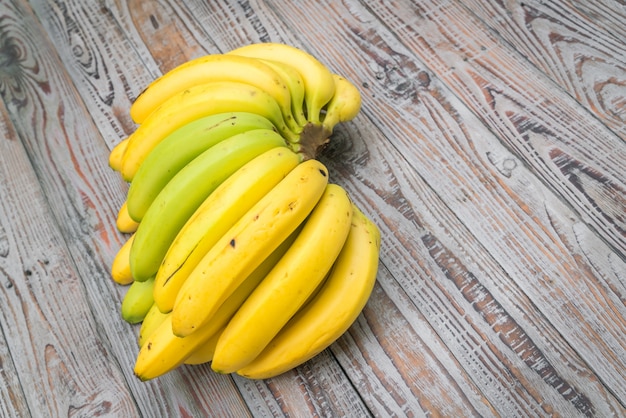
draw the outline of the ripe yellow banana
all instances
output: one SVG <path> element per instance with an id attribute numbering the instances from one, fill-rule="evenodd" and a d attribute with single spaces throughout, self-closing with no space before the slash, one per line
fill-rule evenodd
<path id="1" fill-rule="evenodd" d="M 307 160 L 296 167 L 276 186 L 246 213 L 211 249 L 192 272 L 182 286 L 177 296 L 172 313 L 172 323 L 174 335 L 186 337 L 191 335 L 211 318 L 226 298 L 231 295 L 248 275 L 304 221 L 319 200 L 328 182 L 328 171 L 322 163 L 316 160 Z"/>
<path id="2" fill-rule="evenodd" d="M 270 120 L 283 137 L 296 143 L 299 137 L 288 129 L 286 125 L 279 106 L 273 97 L 261 89 L 247 84 L 232 82 L 215 82 L 194 86 L 174 95 L 151 113 L 130 137 L 123 157 L 121 175 L 127 181 L 132 181 L 139 167 L 153 148 L 166 137 L 174 131 L 190 122 L 208 115 L 231 112 L 245 112 L 258 114 Z"/>
<path id="3" fill-rule="evenodd" d="M 335 90 L 334 80 L 330 71 L 326 66 L 310 54 L 298 48 L 289 45 L 277 43 L 257 43 L 244 46 L 233 50 L 227 53 L 228 54 L 278 61 L 295 67 L 300 74 L 304 82 L 305 90 L 305 94 L 306 114 L 307 120 L 315 124 L 319 124 L 321 111 L 324 106 L 329 102 L 334 94 Z"/>
<path id="4" fill-rule="evenodd" d="M 130 109 L 131 116 L 136 123 L 140 124 L 157 108 L 173 95 L 196 85 L 224 81 L 237 82 L 252 85 L 266 92 L 275 99 L 281 109 L 286 124 L 297 133 L 299 126 L 295 123 L 291 110 L 291 98 L 289 89 L 279 74 L 260 60 L 234 55 L 211 54 L 188 61 L 166 73 L 152 82 L 139 96 L 132 105 Z"/>
<path id="5" fill-rule="evenodd" d="M 316 297 L 296 314 L 261 353 L 250 363 L 236 372 L 241 375 L 253 379 L 271 378 L 305 362 L 329 346 L 349 328 L 363 309 L 372 291 L 376 278 L 379 258 L 380 240 L 380 231 L 355 205 L 350 233 L 342 250 L 332 269 L 328 279 Z"/>
<path id="6" fill-rule="evenodd" d="M 355 85 L 345 78 L 337 74 L 333 74 L 336 90 L 334 95 L 326 107 L 326 112 L 323 121 L 323 126 L 331 133 L 336 124 L 353 119 L 359 113 L 361 106 L 361 96 L 359 91 Z"/>
<path id="7" fill-rule="evenodd" d="M 198 347 L 185 359 L 184 364 L 193 365 L 197 365 L 207 363 L 212 361 L 218 339 L 223 329 L 219 330 L 213 334 L 210 338 Z"/>
<path id="8" fill-rule="evenodd" d="M 114 170 L 118 172 L 121 171 L 123 156 L 126 150 L 128 143 L 128 138 L 125 138 L 116 145 L 114 147 L 111 151 L 109 157 L 109 166 Z"/>
<path id="9" fill-rule="evenodd" d="M 285 82 L 290 92 L 291 98 L 291 110 L 294 118 L 300 127 L 308 124 L 304 112 L 304 96 L 305 98 L 304 82 L 300 74 L 292 65 L 288 65 L 282 62 L 270 60 L 261 60 L 274 69 L 281 77 Z"/>
<path id="10" fill-rule="evenodd" d="M 238 134 L 255 129 L 274 129 L 273 125 L 268 119 L 256 114 L 240 112 L 230 112 L 206 116 L 187 124 L 173 132 L 156 145 L 140 166 L 130 185 L 127 198 L 129 215 L 136 221 L 141 221 L 148 208 L 167 183 L 184 167 L 204 151 L 224 140 Z"/>
<path id="11" fill-rule="evenodd" d="M 207 197 L 226 179 L 249 161 L 268 150 L 285 145 L 284 139 L 275 131 L 263 129 L 244 132 L 231 137 L 206 150 L 176 174 L 167 184 L 149 207 L 137 230 L 130 254 L 130 265 L 133 278 L 137 281 L 143 281 L 155 275 L 169 247 L 182 227 Z"/>
<path id="12" fill-rule="evenodd" d="M 210 249 L 244 214 L 288 174 L 300 161 L 298 155 L 284 147 L 277 147 L 262 154 L 252 160 L 228 178 L 202 203 L 180 231 L 170 246 L 156 275 L 154 294 L 155 302 L 163 313 L 172 310 L 178 291 L 191 272 Z"/>
<path id="13" fill-rule="evenodd" d="M 138 346 L 141 348 L 156 329 L 164 322 L 168 315 L 169 314 L 162 313 L 154 303 L 145 316 L 141 324 L 138 337 Z"/>
<path id="14" fill-rule="evenodd" d="M 136 231 L 138 227 L 138 222 L 131 218 L 128 211 L 128 205 L 126 200 L 119 209 L 116 221 L 116 226 L 119 231 L 123 233 L 132 233 Z"/>
<path id="15" fill-rule="evenodd" d="M 194 333 L 184 338 L 175 336 L 172 331 L 172 313 L 167 313 L 163 322 L 150 334 L 142 345 L 136 361 L 134 372 L 142 380 L 149 380 L 162 375 L 174 369 L 184 362 L 198 350 L 204 351 L 202 347 L 206 344 L 211 344 L 210 340 L 217 340 L 218 335 L 233 315 L 250 294 L 266 276 L 291 245 L 296 237 L 300 229 L 296 229 L 286 240 L 263 261 L 221 305 L 211 320 L 202 326 Z"/>
<path id="16" fill-rule="evenodd" d="M 122 302 L 121 309 L 122 318 L 132 325 L 142 321 L 154 303 L 153 296 L 153 291 L 154 277 L 143 282 L 134 281 L 130 286 Z"/>
<path id="17" fill-rule="evenodd" d="M 218 341 L 211 367 L 219 373 L 232 373 L 245 366 L 258 356 L 265 347 L 289 320 L 302 306 L 323 280 L 342 249 L 350 229 L 352 214 L 352 204 L 346 190 L 335 184 L 328 184 L 319 202 L 305 222 L 302 230 L 291 247 L 267 276 L 252 293 L 229 322 Z"/>
<path id="18" fill-rule="evenodd" d="M 127 285 L 132 283 L 133 279 L 130 268 L 130 250 L 135 236 L 133 233 L 121 247 L 114 258 L 111 268 L 111 275 L 113 280 L 120 285 Z"/>

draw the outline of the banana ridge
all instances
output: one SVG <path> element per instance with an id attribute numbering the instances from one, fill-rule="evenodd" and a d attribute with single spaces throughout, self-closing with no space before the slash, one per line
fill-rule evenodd
<path id="1" fill-rule="evenodd" d="M 328 184 L 321 198 L 305 222 L 302 230 L 291 247 L 274 268 L 241 306 L 219 338 L 211 366 L 214 371 L 221 373 L 231 373 L 243 367 L 255 358 L 288 321 L 300 308 L 323 280 L 342 249 L 350 229 L 352 214 L 352 204 L 345 190 L 337 184 Z"/>
<path id="2" fill-rule="evenodd" d="M 237 371 L 240 375 L 253 379 L 260 379 L 273 377 L 283 373 L 309 360 L 336 341 L 354 322 L 364 307 L 374 287 L 378 270 L 380 243 L 380 232 L 375 225 L 358 207 L 354 206 L 351 229 L 345 244 L 320 292 L 293 317 L 261 353 L 247 365 Z"/>
<path id="3" fill-rule="evenodd" d="M 260 60 L 274 69 L 285 82 L 290 92 L 291 98 L 291 108 L 292 114 L 295 120 L 301 127 L 305 126 L 308 122 L 304 113 L 304 99 L 305 93 L 304 86 L 304 82 L 300 74 L 293 66 L 285 64 L 285 63 L 272 60 Z"/>
<path id="4" fill-rule="evenodd" d="M 277 61 L 294 66 L 301 75 L 304 82 L 305 90 L 305 94 L 306 116 L 308 121 L 314 124 L 319 124 L 322 109 L 331 99 L 334 93 L 335 89 L 334 79 L 330 70 L 315 57 L 305 51 L 286 44 L 276 43 L 258 43 L 243 46 L 227 52 L 226 54 L 246 56 L 254 58 L 265 59 Z"/>
<path id="5" fill-rule="evenodd" d="M 259 129 L 244 132 L 231 137 L 206 150 L 187 165 L 172 178 L 158 195 L 153 203 L 148 209 L 137 230 L 130 254 L 130 265 L 132 274 L 135 280 L 142 281 L 155 275 L 171 243 L 184 224 L 207 197 L 226 179 L 253 158 L 270 149 L 285 145 L 285 141 L 279 134 L 271 130 Z"/>
<path id="6" fill-rule="evenodd" d="M 128 190 L 127 203 L 129 216 L 136 221 L 140 221 L 156 197 L 169 181 L 183 168 L 203 152 L 222 141 L 240 133 L 256 129 L 274 129 L 273 124 L 266 118 L 257 114 L 242 112 L 229 112 L 206 116 L 191 122 L 177 129 L 159 142 L 147 156 L 139 167 Z"/>
<path id="7" fill-rule="evenodd" d="M 256 203 L 287 175 L 300 161 L 299 156 L 285 147 L 277 147 L 263 153 L 244 165 L 215 189 L 198 208 L 181 229 L 169 247 L 157 272 L 155 282 L 155 302 L 164 313 L 172 310 L 176 296 L 186 278 L 220 237 Z"/>
<path id="8" fill-rule="evenodd" d="M 316 160 L 307 160 L 297 166 L 277 185 L 245 214 L 211 249 L 186 279 L 177 296 L 172 313 L 173 334 L 183 337 L 190 335 L 212 317 L 223 301 L 240 285 L 242 280 L 288 236 L 304 221 L 318 201 L 328 183 L 328 171 L 322 163 Z"/>

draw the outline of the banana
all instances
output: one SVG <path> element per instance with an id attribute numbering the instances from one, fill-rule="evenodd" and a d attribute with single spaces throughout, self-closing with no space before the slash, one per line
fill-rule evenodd
<path id="1" fill-rule="evenodd" d="M 331 99 L 335 91 L 334 79 L 329 69 L 313 56 L 305 51 L 289 45 L 278 43 L 257 43 L 248 45 L 230 51 L 226 54 L 245 56 L 262 59 L 278 61 L 295 67 L 300 74 L 304 82 L 306 111 L 307 120 L 314 124 L 320 124 L 320 116 L 322 109 Z"/>
<path id="2" fill-rule="evenodd" d="M 123 233 L 133 233 L 137 230 L 138 226 L 138 222 L 133 219 L 129 214 L 127 201 L 125 201 L 120 208 L 116 220 L 116 226 L 119 231 Z"/>
<path id="3" fill-rule="evenodd" d="M 184 364 L 193 365 L 197 365 L 207 363 L 212 361 L 214 354 L 216 345 L 219 337 L 223 329 L 216 332 L 206 341 L 198 347 L 185 359 Z"/>
<path id="4" fill-rule="evenodd" d="M 133 278 L 137 281 L 143 281 L 155 275 L 169 247 L 179 231 L 204 200 L 227 178 L 252 159 L 270 149 L 285 145 L 285 140 L 277 133 L 271 130 L 259 129 L 238 134 L 223 141 L 199 155 L 172 178 L 150 206 L 138 227 L 130 253 L 130 265 Z"/>
<path id="5" fill-rule="evenodd" d="M 345 78 L 337 74 L 333 74 L 336 90 L 334 95 L 326 107 L 326 112 L 322 124 L 331 133 L 334 127 L 337 123 L 344 122 L 352 119 L 359 113 L 361 106 L 361 96 L 359 91 L 355 85 Z"/>
<path id="6" fill-rule="evenodd" d="M 258 114 L 270 120 L 281 135 L 288 140 L 298 142 L 298 136 L 289 130 L 286 125 L 279 106 L 273 97 L 264 91 L 254 86 L 241 83 L 225 81 L 196 85 L 174 95 L 151 113 L 129 138 L 128 144 L 123 157 L 121 174 L 125 180 L 131 182 L 139 167 L 153 148 L 166 137 L 179 128 L 192 121 L 208 115 L 238 111 Z"/>
<path id="7" fill-rule="evenodd" d="M 141 348 L 145 343 L 148 339 L 155 331 L 165 320 L 167 318 L 168 314 L 163 313 L 159 310 L 157 305 L 153 304 L 145 316 L 141 324 L 138 337 L 138 346 Z"/>
<path id="8" fill-rule="evenodd" d="M 130 286 L 122 302 L 121 309 L 122 318 L 130 324 L 135 324 L 142 321 L 154 303 L 153 292 L 154 278 L 151 278 L 143 282 L 134 281 Z"/>
<path id="9" fill-rule="evenodd" d="M 328 184 L 320 200 L 306 221 L 302 230 L 293 244 L 274 268 L 252 293 L 229 322 L 218 341 L 211 366 L 213 370 L 219 373 L 232 373 L 243 367 L 256 358 L 279 331 L 300 308 L 323 280 L 342 249 L 350 229 L 352 214 L 352 204 L 346 190 L 335 184 Z"/>
<path id="10" fill-rule="evenodd" d="M 128 137 L 117 143 L 111 151 L 109 155 L 109 166 L 115 171 L 119 172 L 121 171 L 123 156 L 126 150 L 128 143 Z"/>
<path id="11" fill-rule="evenodd" d="M 294 118 L 298 125 L 303 126 L 307 124 L 306 117 L 304 113 L 304 98 L 305 94 L 304 87 L 304 82 L 299 72 L 291 65 L 276 61 L 270 60 L 261 60 L 266 64 L 274 69 L 281 77 L 285 82 L 290 92 L 291 98 L 291 110 Z"/>
<path id="12" fill-rule="evenodd" d="M 133 233 L 121 247 L 114 258 L 111 268 L 111 274 L 113 281 L 121 285 L 127 285 L 133 283 L 133 278 L 130 269 L 130 250 L 135 236 Z"/>
<path id="13" fill-rule="evenodd" d="M 211 54 L 188 61 L 166 73 L 152 82 L 138 97 L 131 106 L 130 115 L 136 123 L 140 124 L 157 108 L 173 95 L 196 85 L 224 81 L 237 82 L 252 85 L 266 92 L 275 99 L 281 110 L 287 126 L 296 133 L 301 129 L 292 116 L 290 90 L 281 76 L 270 66 L 259 60 L 235 55 Z"/>
<path id="14" fill-rule="evenodd" d="M 219 238 L 257 202 L 287 175 L 300 161 L 298 155 L 284 147 L 277 147 L 262 154 L 252 160 L 224 181 L 199 207 L 182 228 L 170 246 L 156 275 L 154 294 L 155 302 L 163 313 L 172 310 L 176 296 L 185 279 Z"/>
<path id="15" fill-rule="evenodd" d="M 211 318 L 225 299 L 233 293 L 249 273 L 290 235 L 309 214 L 320 199 L 328 182 L 328 169 L 318 160 L 310 159 L 298 165 L 276 186 L 246 213 L 211 249 L 186 279 L 177 296 L 172 313 L 172 325 L 174 334 L 181 337 L 186 337 L 191 335 Z"/>
<path id="16" fill-rule="evenodd" d="M 204 117 L 189 123 L 178 129 L 162 140 L 148 155 L 138 169 L 129 188 L 127 197 L 128 211 L 131 218 L 140 222 L 148 208 L 165 185 L 185 166 L 201 153 L 223 140 L 243 132 L 255 129 L 274 129 L 273 125 L 268 119 L 256 114 L 240 112 L 229 112 Z"/>
<path id="17" fill-rule="evenodd" d="M 240 375 L 254 379 L 270 378 L 285 372 L 305 362 L 329 346 L 349 328 L 363 309 L 372 291 L 376 278 L 379 259 L 380 233 L 377 227 L 355 206 L 350 233 L 344 246 L 332 269 L 329 277 L 318 295 L 295 315 L 253 362 L 237 371 Z"/>
<path id="18" fill-rule="evenodd" d="M 134 372 L 143 381 L 152 379 L 162 375 L 172 370 L 190 358 L 192 362 L 199 362 L 198 356 L 194 361 L 192 356 L 199 350 L 205 354 L 197 354 L 206 358 L 208 347 L 202 347 L 211 343 L 211 339 L 216 341 L 219 334 L 233 315 L 250 294 L 276 264 L 292 244 L 300 230 L 299 227 L 275 250 L 263 261 L 221 305 L 211 320 L 201 327 L 194 333 L 184 338 L 176 337 L 172 331 L 172 313 L 167 313 L 162 324 L 151 333 L 142 345 L 135 364 Z"/>

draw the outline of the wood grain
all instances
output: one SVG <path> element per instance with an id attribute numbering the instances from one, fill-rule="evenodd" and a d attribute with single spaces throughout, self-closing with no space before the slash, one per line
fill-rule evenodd
<path id="1" fill-rule="evenodd" d="M 470 0 L 464 0 L 463 4 L 467 7 L 483 22 L 496 31 L 503 41 L 509 43 L 528 60 L 544 73 L 562 89 L 571 95 L 622 139 L 626 139 L 626 80 L 623 76 L 626 69 L 626 49 L 622 40 L 612 31 L 606 28 L 590 15 L 582 14 L 569 2 L 512 1 L 506 3 L 494 1 L 481 2 Z M 593 8 L 595 2 L 586 2 Z M 503 21 L 502 17 L 507 15 L 508 19 Z"/>
<path id="2" fill-rule="evenodd" d="M 623 4 L 613 0 L 540 2 L 459 0 L 372 2 L 197 1 L 43 0 L 13 0 L 0 3 L 0 154 L 0 303 L 0 413 L 4 416 L 261 416 L 273 417 L 362 416 L 626 416 L 626 169 Z M 362 315 L 344 336 L 314 359 L 279 377 L 260 381 L 214 374 L 207 365 L 182 367 L 154 381 L 141 382 L 132 375 L 138 329 L 122 321 L 118 311 L 126 289 L 110 281 L 109 265 L 126 236 L 115 231 L 114 220 L 128 187 L 106 164 L 110 148 L 136 128 L 127 114 L 130 103 L 151 80 L 191 58 L 262 41 L 287 42 L 307 50 L 360 87 L 364 107 L 355 120 L 339 126 L 321 159 L 329 168 L 333 181 L 342 185 L 382 230 L 383 244 L 377 286 Z"/>

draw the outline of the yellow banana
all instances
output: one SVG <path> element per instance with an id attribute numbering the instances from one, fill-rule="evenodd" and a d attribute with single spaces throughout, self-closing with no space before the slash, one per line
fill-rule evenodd
<path id="1" fill-rule="evenodd" d="M 137 229 L 139 223 L 129 216 L 127 201 L 125 201 L 120 208 L 116 220 L 116 226 L 119 231 L 123 233 L 134 233 Z"/>
<path id="2" fill-rule="evenodd" d="M 123 157 L 121 175 L 127 181 L 132 181 L 139 167 L 153 148 L 171 133 L 190 122 L 208 115 L 231 112 L 245 112 L 258 114 L 270 120 L 284 138 L 291 141 L 297 142 L 298 136 L 289 130 L 285 123 L 279 106 L 273 97 L 261 89 L 247 84 L 232 82 L 215 82 L 193 86 L 176 94 L 166 101 L 149 115 L 133 134 L 129 135 L 129 142 Z"/>
<path id="3" fill-rule="evenodd" d="M 130 251 L 135 235 L 133 234 L 125 242 L 118 251 L 112 263 L 111 272 L 112 279 L 117 283 L 121 285 L 127 285 L 133 283 L 133 278 L 130 269 Z"/>
<path id="4" fill-rule="evenodd" d="M 238 134 L 256 129 L 274 130 L 273 125 L 268 119 L 256 114 L 241 112 L 230 112 L 206 116 L 191 122 L 173 132 L 156 145 L 140 166 L 129 187 L 127 201 L 129 215 L 138 222 L 142 219 L 150 205 L 165 186 L 178 172 L 203 152 L 222 141 Z"/>
<path id="5" fill-rule="evenodd" d="M 140 349 L 148 339 L 157 328 L 164 322 L 168 315 L 169 314 L 162 313 L 154 303 L 145 316 L 141 324 L 138 339 L 138 344 Z"/>
<path id="6" fill-rule="evenodd" d="M 162 375 L 172 370 L 184 362 L 198 350 L 204 351 L 204 354 L 197 354 L 199 356 L 207 354 L 202 347 L 213 339 L 217 339 L 216 334 L 220 332 L 248 296 L 265 277 L 292 244 L 299 231 L 297 228 L 286 240 L 263 261 L 221 305 L 211 320 L 202 326 L 194 333 L 184 338 L 176 337 L 172 331 L 172 313 L 167 313 L 163 322 L 150 334 L 142 345 L 136 361 L 134 372 L 142 380 L 149 380 Z"/>
<path id="7" fill-rule="evenodd" d="M 207 252 L 245 213 L 287 175 L 299 162 L 299 156 L 284 146 L 269 150 L 255 158 L 238 170 L 221 184 L 198 208 L 180 231 L 170 246 L 156 275 L 154 294 L 155 302 L 163 313 L 172 310 L 177 293 L 185 280 Z"/>
<path id="8" fill-rule="evenodd" d="M 261 60 L 266 64 L 274 69 L 281 77 L 285 82 L 290 92 L 291 98 L 291 110 L 294 118 L 298 125 L 303 126 L 307 124 L 306 117 L 304 113 L 304 98 L 305 94 L 304 87 L 304 82 L 300 74 L 292 65 L 288 65 L 282 62 L 270 60 Z"/>
<path id="9" fill-rule="evenodd" d="M 156 274 L 169 247 L 180 230 L 201 204 L 220 184 L 252 159 L 268 150 L 286 145 L 284 139 L 277 133 L 271 130 L 260 129 L 244 132 L 229 138 L 208 149 L 188 164 L 169 181 L 148 209 L 139 226 L 130 254 L 130 266 L 134 280 L 142 281 Z"/>
<path id="10" fill-rule="evenodd" d="M 328 184 L 319 202 L 305 222 L 302 230 L 291 247 L 267 276 L 252 293 L 229 322 L 218 341 L 211 367 L 219 373 L 232 373 L 243 367 L 255 359 L 273 338 L 306 301 L 325 277 L 342 249 L 350 229 L 352 214 L 352 205 L 346 190 L 335 184 Z"/>
<path id="11" fill-rule="evenodd" d="M 322 163 L 316 160 L 307 160 L 296 167 L 276 186 L 246 213 L 209 251 L 185 281 L 177 296 L 172 313 L 172 323 L 174 335 L 185 337 L 191 335 L 211 318 L 226 298 L 231 295 L 248 275 L 304 221 L 319 200 L 328 182 L 328 171 Z"/>
<path id="12" fill-rule="evenodd" d="M 361 96 L 359 91 L 355 85 L 345 78 L 337 74 L 333 74 L 335 81 L 336 90 L 334 95 L 326 107 L 326 112 L 323 121 L 323 126 L 331 133 L 334 127 L 337 123 L 344 122 L 352 119 L 359 113 L 361 106 Z"/>
<path id="13" fill-rule="evenodd" d="M 198 347 L 185 359 L 184 364 L 193 365 L 197 365 L 207 363 L 212 361 L 218 339 L 220 335 L 222 330 L 218 330 L 206 341 Z"/>
<path id="14" fill-rule="evenodd" d="M 154 303 L 153 294 L 154 277 L 143 282 L 134 281 L 130 286 L 122 302 L 121 309 L 122 318 L 132 325 L 142 321 Z"/>
<path id="15" fill-rule="evenodd" d="M 305 90 L 305 94 L 306 114 L 307 120 L 315 124 L 320 124 L 320 116 L 322 109 L 331 99 L 335 91 L 334 79 L 329 69 L 312 55 L 298 48 L 289 45 L 277 43 L 257 43 L 244 46 L 233 50 L 226 54 L 230 54 L 277 61 L 293 66 L 301 75 L 304 82 Z"/>
<path id="16" fill-rule="evenodd" d="M 128 143 L 128 138 L 125 138 L 116 145 L 114 147 L 111 151 L 109 155 L 109 166 L 114 170 L 118 172 L 121 171 L 123 156 L 126 150 Z"/>
<path id="17" fill-rule="evenodd" d="M 376 278 L 379 259 L 380 233 L 377 227 L 355 206 L 350 233 L 344 246 L 332 269 L 327 281 L 316 297 L 296 314 L 260 354 L 246 366 L 236 372 L 241 375 L 253 379 L 269 378 L 285 372 L 305 362 L 329 346 L 347 330 L 356 319 L 365 305 L 372 291 Z"/>
<path id="18" fill-rule="evenodd" d="M 136 123 L 141 124 L 158 107 L 175 94 L 200 84 L 227 81 L 248 84 L 259 88 L 274 98 L 281 109 L 285 122 L 297 134 L 299 127 L 292 116 L 290 91 L 282 78 L 269 66 L 259 60 L 241 56 L 217 54 L 211 54 L 188 61 L 166 73 L 152 82 L 135 100 L 130 109 L 131 116 Z"/>

